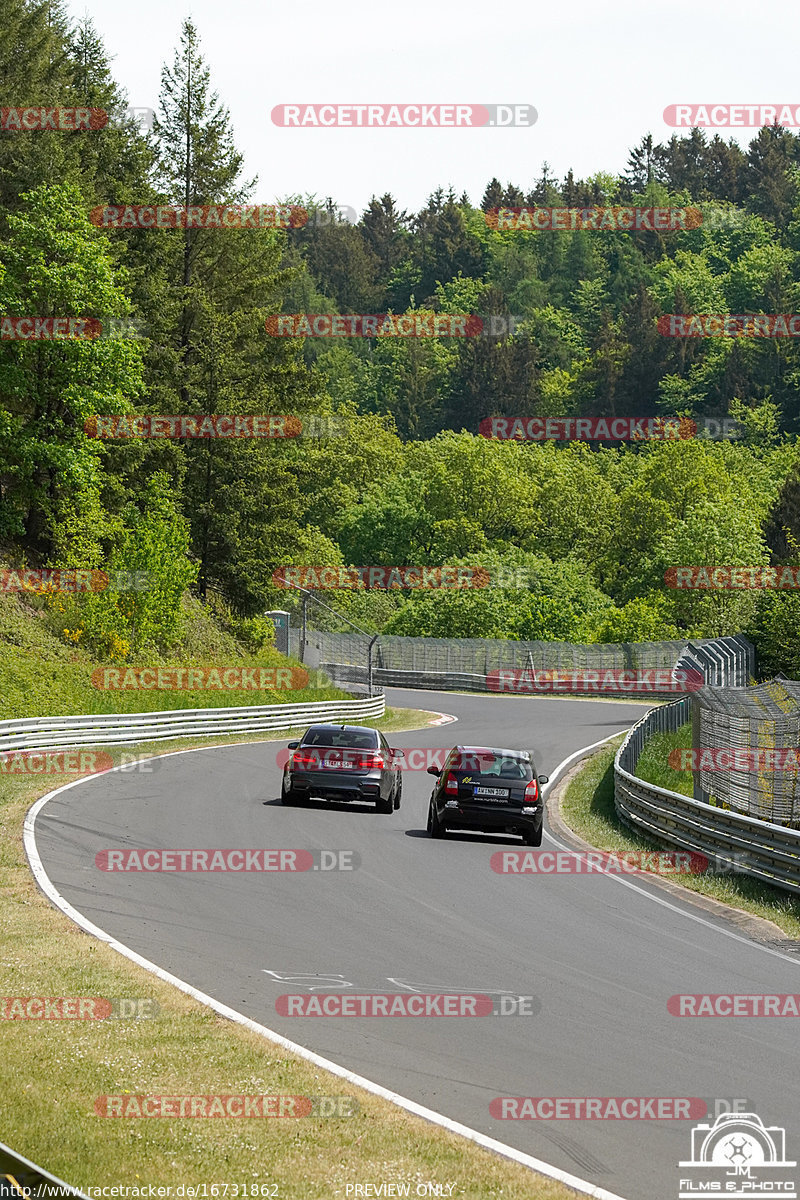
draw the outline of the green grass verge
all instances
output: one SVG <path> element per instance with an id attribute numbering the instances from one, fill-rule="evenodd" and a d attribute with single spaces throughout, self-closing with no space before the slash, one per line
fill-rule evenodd
<path id="1" fill-rule="evenodd" d="M 149 996 L 160 1006 L 156 1019 L 121 1021 L 0 1020 L 0 1141 L 77 1187 L 201 1184 L 276 1185 L 279 1200 L 322 1200 L 344 1196 L 347 1183 L 409 1183 L 411 1196 L 419 1183 L 451 1184 L 453 1198 L 511 1200 L 569 1200 L 576 1193 L 424 1121 L 329 1074 L 267 1040 L 220 1017 L 80 931 L 37 891 L 23 852 L 21 832 L 25 812 L 44 788 L 40 778 L 6 776 L 0 780 L 0 988 L 4 996 Z M 347 1118 L 284 1120 L 234 1119 L 107 1119 L 94 1114 L 97 1096 L 125 1094 L 263 1094 L 352 1096 L 359 1100 L 357 1115 Z M 200 745 L 223 745 L 238 740 L 233 736 L 219 739 L 187 739 L 136 746 L 141 757 Z M 390 710 L 381 727 L 397 730 L 428 723 L 412 710 Z M 288 730 L 249 740 L 285 741 L 293 731 Z M 131 747 L 109 749 L 117 762 Z"/>
<path id="2" fill-rule="evenodd" d="M 581 837 L 599 850 L 622 851 L 652 848 L 652 843 L 630 831 L 619 821 L 614 807 L 613 762 L 616 750 L 623 740 L 619 737 L 593 755 L 570 782 L 562 799 L 562 815 L 565 823 Z M 791 938 L 800 938 L 800 899 L 742 875 L 714 875 L 666 874 L 667 878 L 685 888 L 773 922 Z M 651 782 L 680 791 L 675 781 L 667 782 L 662 771 L 670 748 L 684 743 L 676 740 L 664 741 L 685 736 L 680 730 L 677 735 L 659 735 L 659 748 L 651 751 L 646 762 L 644 753 L 639 761 L 656 777 L 646 776 L 637 769 L 637 773 Z M 666 766 L 666 770 L 671 772 L 670 779 L 680 773 Z"/>
<path id="3" fill-rule="evenodd" d="M 673 733 L 657 733 L 647 741 L 637 763 L 635 775 L 656 786 L 691 796 L 693 795 L 693 777 L 691 770 L 681 770 L 671 766 L 668 760 L 672 749 L 690 749 L 692 744 L 692 724 L 688 722 Z"/>

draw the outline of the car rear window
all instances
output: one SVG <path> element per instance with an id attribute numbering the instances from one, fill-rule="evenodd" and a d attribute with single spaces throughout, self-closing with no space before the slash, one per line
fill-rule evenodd
<path id="1" fill-rule="evenodd" d="M 469 773 L 483 777 L 531 781 L 533 775 L 530 761 L 510 756 L 498 755 L 490 751 L 466 751 L 455 756 L 449 768 L 455 771 Z"/>
<path id="2" fill-rule="evenodd" d="M 370 731 L 335 730 L 309 730 L 303 739 L 302 745 L 310 745 L 330 747 L 344 747 L 358 749 L 375 749 L 378 745 L 377 733 Z"/>

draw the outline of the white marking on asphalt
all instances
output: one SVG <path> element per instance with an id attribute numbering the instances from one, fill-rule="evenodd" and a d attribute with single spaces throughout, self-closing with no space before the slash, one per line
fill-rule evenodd
<path id="1" fill-rule="evenodd" d="M 345 980 L 341 974 L 308 973 L 301 973 L 290 975 L 282 975 L 272 970 L 262 969 L 262 973 L 273 976 L 274 981 L 283 983 L 295 982 L 297 986 L 308 987 L 312 993 L 318 988 L 353 987 L 352 983 Z M 307 983 L 296 983 L 296 981 L 312 979 L 316 981 L 313 986 Z M 320 983 L 321 978 L 332 982 Z"/>
<path id="2" fill-rule="evenodd" d="M 436 713 L 438 719 L 430 723 L 430 727 L 448 725 L 448 724 L 457 722 L 459 718 L 451 714 L 441 713 Z M 419 710 L 426 713 L 433 710 Z"/>
<path id="3" fill-rule="evenodd" d="M 603 873 L 607 879 L 631 889 L 664 907 L 726 937 L 769 954 L 795 966 L 800 965 L 800 960 L 764 944 L 737 933 L 684 908 L 670 902 L 659 895 L 655 887 L 651 890 L 614 874 Z M 574 753 L 563 760 L 555 769 L 550 781 L 542 790 L 544 797 L 569 764 L 590 751 L 601 746 L 628 730 L 622 730 Z M 563 843 L 545 829 L 544 836 L 559 849 L 571 853 L 583 853 Z M 687 899 L 687 904 L 691 903 L 691 899 Z"/>
<path id="4" fill-rule="evenodd" d="M 24 826 L 24 845 L 35 879 L 52 903 L 79 926 L 130 960 L 222 1015 L 261 1035 L 351 1083 L 437 1125 L 597 1200 L 624 1200 L 626 1199 L 483 1134 L 398 1094 L 327 1059 L 241 1014 L 152 963 L 89 921 L 61 896 L 46 874 L 36 846 L 35 818 L 48 801 L 86 781 L 78 779 L 41 797 L 26 814 Z M 609 875 L 608 879 L 631 889 L 678 914 L 698 923 L 715 932 L 798 966 L 798 960 L 770 947 L 738 934 L 670 902 L 650 891 L 616 875 Z M 621 730 L 569 755 L 554 769 L 549 783 L 542 788 L 544 796 L 568 765 L 628 730 Z M 568 852 L 573 850 L 545 830 L 545 835 L 555 846 Z M 210 747 L 204 746 L 173 752 L 169 756 L 199 752 Z"/>
<path id="5" fill-rule="evenodd" d="M 622 1197 L 466 1126 L 351 1071 L 239 1013 L 151 962 L 107 933 L 87 919 L 60 894 L 47 875 L 37 849 L 35 834 L 35 820 L 42 808 L 52 799 L 86 781 L 78 779 L 55 790 L 38 799 L 26 815 L 23 834 L 25 850 L 36 881 L 49 900 L 83 930 L 107 944 L 111 948 L 167 983 L 172 985 L 219 1014 L 263 1036 L 321 1068 L 430 1122 L 550 1178 L 554 1179 L 595 1200 L 627 1200 Z M 192 753 L 209 748 L 199 747 L 176 753 Z"/>

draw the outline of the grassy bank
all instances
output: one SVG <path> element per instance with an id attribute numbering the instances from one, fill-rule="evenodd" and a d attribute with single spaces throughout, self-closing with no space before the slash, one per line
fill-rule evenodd
<path id="1" fill-rule="evenodd" d="M 688 722 L 673 733 L 658 733 L 648 740 L 637 763 L 636 775 L 655 786 L 678 792 L 689 796 L 693 795 L 693 777 L 691 770 L 681 770 L 670 765 L 669 760 L 670 753 L 676 749 L 690 749 L 692 744 L 692 724 Z"/>
<path id="2" fill-rule="evenodd" d="M 152 652 L 121 661 L 97 661 L 83 647 L 69 644 L 56 633 L 50 616 L 42 606 L 10 595 L 0 595 L 0 720 L 38 716 L 141 712 L 189 708 L 210 708 L 315 701 L 345 697 L 343 690 L 330 686 L 318 672 L 311 672 L 306 684 L 299 662 L 284 657 L 269 645 L 252 652 L 224 628 L 196 601 L 185 600 L 186 611 L 180 643 L 161 653 Z M 136 682 L 126 671 L 161 671 L 168 683 L 182 681 L 179 672 L 202 671 L 206 680 L 212 670 L 223 672 L 229 669 L 252 672 L 251 682 L 284 683 L 302 686 L 226 687 L 193 688 L 103 687 L 103 683 Z M 119 672 L 118 678 L 104 676 L 107 671 Z"/>
<path id="3" fill-rule="evenodd" d="M 75 1186 L 211 1184 L 274 1185 L 266 1193 L 287 1200 L 321 1200 L 343 1196 L 349 1183 L 409 1183 L 412 1196 L 418 1183 L 452 1184 L 452 1197 L 566 1200 L 575 1193 L 353 1087 L 258 1035 L 220 1017 L 86 935 L 46 901 L 35 886 L 23 852 L 21 832 L 25 812 L 44 787 L 34 778 L 6 777 L 0 798 L 0 988 L 4 996 L 130 996 L 154 998 L 160 1008 L 156 1019 L 82 1021 L 0 1020 L 0 1140 Z M 97 1096 L 127 1094 L 271 1094 L 355 1097 L 359 1106 L 355 1116 L 296 1120 L 216 1119 L 109 1120 L 94 1114 Z M 380 725 L 394 730 L 420 726 L 420 714 L 396 709 Z M 201 738 L 136 747 L 142 755 L 209 743 Z M 254 740 L 285 741 L 291 731 Z M 116 760 L 124 751 L 111 749 Z"/>

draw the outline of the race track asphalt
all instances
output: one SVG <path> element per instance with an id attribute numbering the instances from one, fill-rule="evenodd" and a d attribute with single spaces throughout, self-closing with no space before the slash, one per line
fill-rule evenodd
<path id="1" fill-rule="evenodd" d="M 799 955 L 748 940 L 730 925 L 640 879 L 583 874 L 501 875 L 489 868 L 492 852 L 521 845 L 516 838 L 464 833 L 434 842 L 424 832 L 432 779 L 421 770 L 404 772 L 402 806 L 390 816 L 357 805 L 280 806 L 278 752 L 286 744 L 262 742 L 177 754 L 155 763 L 152 773 L 116 772 L 81 783 L 46 803 L 35 822 L 37 849 L 52 884 L 81 914 L 138 953 L 223 1003 L 369 1079 L 630 1200 L 678 1198 L 681 1160 L 689 1159 L 691 1120 L 496 1120 L 488 1109 L 494 1097 L 693 1097 L 746 1100 L 768 1125 L 785 1126 L 789 1158 L 800 1149 L 797 1027 L 790 1018 L 680 1019 L 667 1012 L 667 998 L 676 993 L 800 992 Z M 389 704 L 454 713 L 459 723 L 394 735 L 389 740 L 402 748 L 480 744 L 534 749 L 540 771 L 550 773 L 567 755 L 629 726 L 647 710 L 645 703 L 466 695 L 388 689 Z M 95 854 L 106 848 L 210 848 L 347 848 L 361 856 L 358 870 L 291 873 L 109 873 L 95 867 Z M 454 989 L 535 997 L 536 1015 L 431 1018 L 289 1017 L 276 1013 L 276 997 L 288 993 L 448 991 Z M 547 831 L 542 849 L 554 848 Z"/>

